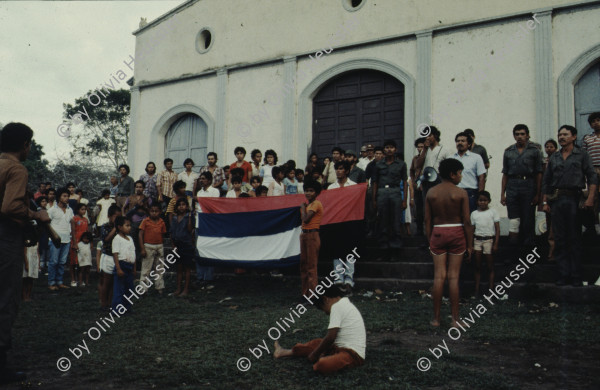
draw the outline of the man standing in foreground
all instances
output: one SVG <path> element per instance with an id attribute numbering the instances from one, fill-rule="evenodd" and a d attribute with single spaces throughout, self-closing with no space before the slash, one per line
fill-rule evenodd
<path id="1" fill-rule="evenodd" d="M 396 141 L 387 139 L 384 143 L 385 158 L 376 163 L 374 174 L 371 179 L 372 183 L 373 210 L 377 210 L 378 220 L 378 238 L 382 249 L 387 252 L 383 257 L 390 257 L 389 249 L 400 249 L 402 246 L 401 231 L 402 219 L 402 211 L 407 207 L 406 196 L 406 192 L 402 193 L 401 188 L 406 188 L 407 178 L 407 169 L 405 161 L 395 159 L 396 147 Z"/>
<path id="2" fill-rule="evenodd" d="M 24 226 L 29 220 L 35 219 L 41 222 L 49 222 L 50 220 L 45 210 L 35 212 L 30 209 L 26 193 L 28 178 L 27 170 L 20 162 L 26 159 L 31 147 L 33 132 L 28 126 L 20 123 L 8 123 L 2 130 L 0 134 L 0 196 L 0 385 L 25 380 L 25 373 L 14 371 L 6 368 L 7 352 L 11 347 L 11 331 L 16 317 L 21 294 L 21 287 L 24 258 L 24 238 L 23 234 Z"/>
<path id="3" fill-rule="evenodd" d="M 574 126 L 562 125 L 558 132 L 558 141 L 561 146 L 561 150 L 553 154 L 549 159 L 543 180 L 543 212 L 552 212 L 552 225 L 555 241 L 555 257 L 559 267 L 560 276 L 555 285 L 562 286 L 570 280 L 573 286 L 577 287 L 582 286 L 581 263 L 581 250 L 582 246 L 580 216 L 578 208 L 582 190 L 587 182 L 589 194 L 584 204 L 585 209 L 591 210 L 594 205 L 594 199 L 597 190 L 598 178 L 590 157 L 586 151 L 574 145 L 578 133 Z"/>
<path id="4" fill-rule="evenodd" d="M 516 124 L 513 129 L 513 136 L 516 143 L 505 149 L 503 159 L 501 194 L 501 204 L 507 206 L 508 216 L 510 220 L 509 235 L 512 243 L 518 242 L 528 248 L 535 247 L 535 209 L 538 204 L 541 190 L 542 172 L 542 153 L 533 143 L 529 142 L 529 128 L 523 124 Z M 516 238 L 520 236 L 520 241 Z"/>

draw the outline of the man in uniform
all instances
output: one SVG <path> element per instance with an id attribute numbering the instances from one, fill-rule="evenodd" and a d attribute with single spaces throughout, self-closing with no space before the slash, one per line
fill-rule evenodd
<path id="1" fill-rule="evenodd" d="M 575 127 L 567 125 L 562 125 L 558 132 L 558 142 L 561 146 L 561 150 L 553 154 L 549 159 L 543 180 L 543 207 L 545 212 L 551 212 L 552 218 L 552 226 L 555 242 L 555 257 L 559 267 L 560 276 L 556 283 L 559 287 L 565 285 L 569 280 L 576 287 L 582 286 L 581 263 L 582 246 L 581 231 L 581 225 L 578 212 L 582 189 L 584 189 L 587 181 L 589 194 L 584 204 L 585 208 L 589 210 L 593 209 L 598 182 L 598 178 L 591 159 L 588 153 L 574 144 L 577 138 L 577 131 Z"/>
<path id="2" fill-rule="evenodd" d="M 406 189 L 407 179 L 407 169 L 405 161 L 395 159 L 396 147 L 396 141 L 387 139 L 384 143 L 384 150 L 385 158 L 376 163 L 374 174 L 371 179 L 372 185 L 373 209 L 377 210 L 378 218 L 378 237 L 382 248 L 389 254 L 389 248 L 400 249 L 402 246 L 401 234 L 402 216 L 402 212 L 407 206 L 406 198 L 401 190 L 401 185 Z"/>
<path id="3" fill-rule="evenodd" d="M 24 257 L 24 238 L 23 234 L 24 226 L 29 220 L 36 219 L 42 222 L 49 222 L 50 220 L 45 210 L 34 212 L 29 207 L 29 201 L 26 194 L 28 178 L 27 169 L 20 163 L 26 159 L 31 147 L 33 132 L 28 126 L 20 123 L 8 123 L 2 130 L 0 134 L 0 196 L 0 385 L 25 380 L 25 373 L 9 370 L 6 366 L 7 352 L 11 347 L 11 330 L 17 314 L 18 305 L 21 298 L 21 288 Z"/>
<path id="4" fill-rule="evenodd" d="M 509 147 L 504 151 L 503 161 L 501 193 L 501 204 L 507 206 L 508 216 L 510 221 L 509 234 L 513 243 L 519 242 L 526 247 L 533 247 L 535 243 L 535 210 L 540 198 L 542 175 L 542 155 L 540 150 L 529 141 L 529 128 L 523 124 L 516 124 L 513 129 L 513 134 L 516 144 Z M 520 235 L 520 240 L 516 239 Z"/>

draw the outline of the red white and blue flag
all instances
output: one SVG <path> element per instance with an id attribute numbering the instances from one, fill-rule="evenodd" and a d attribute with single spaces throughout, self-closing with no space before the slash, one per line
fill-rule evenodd
<path id="1" fill-rule="evenodd" d="M 213 265 L 249 268 L 275 268 L 299 264 L 300 252 L 299 236 L 301 232 L 300 205 L 307 201 L 303 194 L 273 197 L 235 198 L 197 198 L 203 212 L 198 214 L 197 229 L 197 247 L 201 263 Z M 321 226 L 363 220 L 366 183 L 343 188 L 323 191 L 317 199 L 323 204 L 324 212 Z"/>

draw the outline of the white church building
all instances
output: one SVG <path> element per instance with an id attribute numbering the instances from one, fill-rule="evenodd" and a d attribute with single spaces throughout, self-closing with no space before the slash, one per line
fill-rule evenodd
<path id="1" fill-rule="evenodd" d="M 206 164 L 206 152 L 218 152 L 219 165 L 233 163 L 235 146 L 244 146 L 249 154 L 252 149 L 275 149 L 281 162 L 294 159 L 301 168 L 312 151 L 326 157 L 333 146 L 356 150 L 368 143 L 381 146 L 384 139 L 395 139 L 408 164 L 414 154 L 413 143 L 424 124 L 435 124 L 442 133 L 442 144 L 455 150 L 454 135 L 467 128 L 474 129 L 478 142 L 486 147 L 492 158 L 487 184 L 495 207 L 499 208 L 502 153 L 513 142 L 512 127 L 519 122 L 529 125 L 532 140 L 542 144 L 556 135 L 559 124 L 575 124 L 581 136 L 591 131 L 586 119 L 589 113 L 600 110 L 600 1 L 552 0 L 249 0 L 190 0 L 135 31 L 136 42 L 131 107 L 129 162 L 134 177 L 142 173 L 146 163 L 153 160 L 161 170 L 164 157 L 175 159 L 175 167 L 181 169 L 184 158 L 191 157 L 198 166 Z"/>

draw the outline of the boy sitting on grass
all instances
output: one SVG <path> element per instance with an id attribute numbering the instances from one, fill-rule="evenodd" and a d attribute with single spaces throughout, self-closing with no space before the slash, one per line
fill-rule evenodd
<path id="1" fill-rule="evenodd" d="M 296 356 L 307 357 L 309 361 L 313 363 L 313 370 L 323 374 L 330 374 L 346 368 L 350 368 L 362 365 L 364 361 L 366 348 L 366 333 L 362 316 L 358 310 L 347 297 L 343 297 L 338 286 L 331 284 L 315 302 L 316 306 L 330 316 L 328 331 L 325 338 L 318 338 L 304 344 L 297 343 L 292 349 L 283 349 L 276 340 L 274 346 L 274 358 Z"/>

